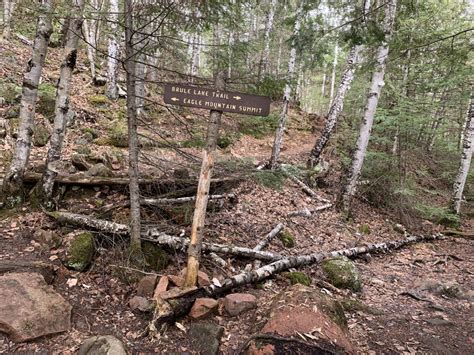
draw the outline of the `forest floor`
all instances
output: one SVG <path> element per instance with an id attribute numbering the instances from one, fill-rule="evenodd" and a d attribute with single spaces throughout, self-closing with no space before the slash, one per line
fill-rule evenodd
<path id="1" fill-rule="evenodd" d="M 449 237 L 445 240 L 412 245 L 389 254 L 378 254 L 355 260 L 364 284 L 362 291 L 355 294 L 348 291 L 332 289 L 326 290 L 335 298 L 353 306 L 345 308 L 349 335 L 358 353 L 407 353 L 469 354 L 474 347 L 474 305 L 472 294 L 474 287 L 474 239 Z M 255 171 L 254 166 L 270 156 L 273 132 L 233 135 L 246 125 L 230 116 L 224 116 L 223 134 L 232 138 L 231 144 L 219 150 L 216 177 L 244 177 L 238 183 L 220 186 L 216 192 L 234 193 L 237 198 L 215 206 L 208 212 L 204 240 L 253 248 L 277 223 L 283 222 L 295 241 L 295 247 L 285 248 L 279 240 L 273 241 L 266 250 L 289 255 L 298 255 L 345 248 L 404 238 L 394 227 L 399 218 L 394 213 L 376 208 L 366 201 L 355 200 L 353 219 L 346 221 L 332 208 L 309 217 L 287 217 L 288 212 L 318 205 L 288 179 Z M 75 353 L 86 338 L 95 335 L 111 334 L 121 339 L 131 352 L 194 352 L 186 332 L 193 321 L 184 317 L 179 323 L 184 327 L 170 326 L 158 340 L 140 336 L 151 318 L 149 314 L 132 312 L 128 304 L 137 285 L 128 282 L 117 271 L 117 266 L 126 265 L 118 245 L 114 247 L 99 242 L 93 265 L 83 273 L 67 270 L 56 257 L 63 247 L 48 249 L 32 238 L 38 230 L 53 230 L 62 237 L 76 230 L 60 226 L 39 209 L 26 205 L 14 211 L 4 211 L 0 217 L 0 260 L 39 260 L 54 264 L 57 268 L 53 286 L 73 307 L 71 331 L 18 344 L 0 332 L 0 353 L 30 352 L 45 353 Z M 76 125 L 68 134 L 65 144 L 64 164 L 85 144 L 91 150 L 86 154 L 101 157 L 112 153 L 119 157 L 112 166 L 115 176 L 126 175 L 127 148 L 81 142 L 88 128 L 98 131 L 98 137 L 105 136 L 120 122 L 124 104 L 89 99 L 103 94 L 104 87 L 97 88 L 89 83 L 85 65 L 79 65 L 71 100 L 77 113 Z M 216 315 L 212 319 L 225 329 L 219 351 L 223 353 L 235 353 L 246 340 L 257 331 L 273 297 L 291 284 L 284 273 L 257 285 L 247 285 L 234 291 L 255 294 L 259 306 L 255 312 L 247 312 L 235 317 Z M 126 188 L 97 187 L 69 187 L 59 207 L 70 212 L 82 213 L 123 222 L 129 211 L 121 202 L 127 199 Z M 199 147 L 182 147 L 178 150 L 153 146 L 143 150 L 141 174 L 159 179 L 172 177 L 177 167 L 188 169 L 193 177 L 199 169 Z M 158 107 L 149 112 L 149 127 L 141 132 L 158 140 L 191 141 L 205 128 L 204 111 L 185 110 L 182 115 L 186 128 L 192 128 L 192 134 L 176 123 L 165 109 Z M 315 140 L 310 128 L 320 131 L 322 121 L 292 109 L 281 160 L 293 166 L 302 166 Z M 168 233 L 189 235 L 192 208 L 183 213 L 143 208 L 144 225 L 159 225 Z M 18 43 L 3 45 L 0 60 L 0 73 L 18 86 L 21 82 L 21 68 L 26 61 L 27 48 Z M 340 173 L 333 155 L 329 154 L 329 173 L 322 177 L 316 193 L 333 201 L 338 192 Z M 203 269 L 211 277 L 221 279 L 243 270 L 249 260 L 227 258 L 228 268 L 219 267 L 211 259 L 203 258 Z M 415 291 L 430 282 L 456 285 L 472 296 L 466 299 Z M 185 254 L 179 251 L 170 255 L 170 264 L 159 275 L 176 275 L 185 265 Z M 408 228 L 413 233 L 435 233 L 445 228 L 428 221 L 416 219 Z M 314 286 L 320 287 L 325 278 L 318 265 L 300 269 L 310 277 Z M 30 164 L 32 170 L 38 170 L 44 160 L 46 147 L 34 147 Z M 473 234 L 474 222 L 464 217 L 459 230 Z M 43 81 L 53 83 L 57 70 L 48 64 Z M 0 106 L 0 115 L 6 116 L 14 105 Z M 43 114 L 37 114 L 37 120 L 50 127 Z M 143 191 L 150 196 L 157 196 L 158 191 Z M 73 278 L 78 283 L 70 287 L 67 282 Z M 185 159 L 190 155 L 196 156 L 198 160 Z M 52 50 L 52 56 L 58 56 L 60 51 Z M 5 143 L 4 154 L 11 148 Z M 417 300 L 409 294 L 420 295 Z M 2 161 L 2 175 L 6 164 Z"/>

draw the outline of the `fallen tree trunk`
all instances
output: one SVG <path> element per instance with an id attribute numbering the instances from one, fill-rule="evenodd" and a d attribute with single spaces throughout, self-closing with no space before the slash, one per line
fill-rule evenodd
<path id="1" fill-rule="evenodd" d="M 178 318 L 187 314 L 196 299 L 202 297 L 217 297 L 225 293 L 234 288 L 251 283 L 259 282 L 276 274 L 289 269 L 319 263 L 326 259 L 340 256 L 353 257 L 370 252 L 386 252 L 397 249 L 408 244 L 425 241 L 430 241 L 440 239 L 445 237 L 441 234 L 426 236 L 409 236 L 404 239 L 382 243 L 372 244 L 365 246 L 339 250 L 325 253 L 315 253 L 307 255 L 298 256 L 281 259 L 252 271 L 239 274 L 225 280 L 221 282 L 221 286 L 212 285 L 191 290 L 184 295 L 180 295 L 176 297 L 169 297 L 165 294 L 164 298 L 158 300 L 153 319 L 149 326 L 149 332 L 156 333 L 166 323 L 173 322 Z"/>
<path id="2" fill-rule="evenodd" d="M 284 227 L 283 223 L 280 223 L 272 229 L 252 250 L 259 251 L 266 247 L 274 237 L 278 235 Z"/>
<path id="3" fill-rule="evenodd" d="M 330 201 L 321 197 L 320 196 L 295 176 L 289 172 L 284 168 L 280 169 L 283 171 L 285 175 L 302 188 L 302 190 L 310 196 L 317 200 L 325 203 L 329 203 Z"/>
<path id="4" fill-rule="evenodd" d="M 47 214 L 56 219 L 59 223 L 66 224 L 70 224 L 84 228 L 92 229 L 101 232 L 116 235 L 129 236 L 129 229 L 128 225 L 103 220 L 83 215 L 66 212 L 52 212 Z M 227 254 L 267 261 L 272 261 L 282 259 L 283 255 L 246 248 L 227 245 L 208 243 L 203 243 L 203 250 L 209 252 L 213 252 L 221 254 Z M 175 249 L 179 249 L 186 248 L 189 244 L 189 239 L 165 234 L 155 229 L 149 229 L 141 234 L 142 241 L 148 241 L 152 242 Z"/>
<path id="5" fill-rule="evenodd" d="M 188 196 L 190 197 L 168 198 L 157 198 L 159 199 L 146 198 L 142 199 L 142 204 L 145 205 L 154 206 L 158 206 L 170 204 L 177 204 L 182 203 L 191 202 L 195 201 L 196 197 L 194 196 Z M 221 195 L 209 195 L 209 200 L 231 199 L 235 198 L 235 194 L 225 194 Z"/>
<path id="6" fill-rule="evenodd" d="M 331 205 L 333 204 L 329 203 L 312 209 L 305 208 L 301 210 L 295 211 L 293 211 L 287 214 L 288 217 L 299 216 L 310 217 L 312 213 L 318 212 L 329 208 L 333 206 Z"/>

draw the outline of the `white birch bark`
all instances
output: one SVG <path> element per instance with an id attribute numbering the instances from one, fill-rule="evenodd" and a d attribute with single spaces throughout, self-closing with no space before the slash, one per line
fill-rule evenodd
<path id="1" fill-rule="evenodd" d="M 276 169 L 280 154 L 284 131 L 285 130 L 286 118 L 290 100 L 294 76 L 296 60 L 296 40 L 299 35 L 303 13 L 305 0 L 301 0 L 297 9 L 294 27 L 289 60 L 288 65 L 288 71 L 286 83 L 284 91 L 282 109 L 281 111 L 273 145 L 270 161 L 270 169 Z"/>
<path id="2" fill-rule="evenodd" d="M 140 198 L 139 183 L 138 162 L 139 148 L 138 144 L 137 125 L 136 91 L 135 82 L 136 78 L 135 61 L 135 50 L 133 46 L 134 39 L 133 36 L 133 13 L 132 0 L 125 0 L 125 41 L 126 61 L 127 103 L 128 137 L 129 149 L 129 177 L 130 181 L 129 185 L 130 203 L 130 248 L 133 253 L 141 251 L 140 232 L 141 221 L 140 210 Z"/>
<path id="3" fill-rule="evenodd" d="M 279 77 L 280 73 L 281 62 L 282 50 L 282 46 L 283 40 L 281 36 L 280 36 L 278 44 L 277 65 L 276 63 L 276 76 Z"/>
<path id="4" fill-rule="evenodd" d="M 346 214 L 350 211 L 350 202 L 355 192 L 356 186 L 360 176 L 369 140 L 374 118 L 382 88 L 384 84 L 384 77 L 387 59 L 389 51 L 389 47 L 388 43 L 391 38 L 396 12 L 396 0 L 388 0 L 385 6 L 385 16 L 382 28 L 386 36 L 376 52 L 376 67 L 373 73 L 371 84 L 369 91 L 363 119 L 360 129 L 358 140 L 351 167 L 348 175 L 348 179 L 342 195 L 342 205 L 343 209 Z"/>
<path id="5" fill-rule="evenodd" d="M 321 155 L 328 142 L 337 123 L 338 117 L 343 108 L 344 100 L 345 96 L 348 91 L 353 80 L 358 61 L 359 54 L 362 48 L 362 45 L 356 45 L 351 48 L 349 52 L 344 70 L 342 74 L 341 80 L 334 99 L 329 110 L 323 131 L 311 151 L 307 164 L 311 168 L 317 165 Z"/>
<path id="6" fill-rule="evenodd" d="M 189 74 L 191 76 L 190 81 L 193 82 L 194 78 L 197 74 L 199 66 L 200 51 L 200 47 L 201 37 L 199 33 L 196 33 L 193 37 L 192 46 L 191 57 L 191 61 L 190 65 Z"/>
<path id="7" fill-rule="evenodd" d="M 99 36 L 99 21 L 95 19 L 86 19 L 83 23 L 85 36 L 87 41 L 87 47 L 88 59 L 90 63 L 90 68 L 92 78 L 94 82 L 96 78 L 96 66 L 95 68 L 97 48 Z M 100 10 L 99 0 L 90 0 L 90 5 L 94 12 Z M 91 17 L 93 18 L 99 15 L 93 13 Z"/>
<path id="8" fill-rule="evenodd" d="M 23 183 L 24 172 L 28 163 L 31 146 L 31 140 L 34 126 L 35 110 L 38 91 L 38 87 L 47 51 L 48 45 L 52 31 L 52 22 L 53 0 L 42 0 L 41 5 L 40 14 L 38 18 L 36 34 L 32 50 L 32 54 L 28 64 L 24 75 L 19 117 L 20 122 L 18 136 L 16 142 L 12 160 L 3 182 L 3 194 L 10 202 L 17 203 L 21 201 L 22 196 L 20 196 Z"/>
<path id="9" fill-rule="evenodd" d="M 266 75 L 268 65 L 268 61 L 270 52 L 270 39 L 271 39 L 270 35 L 273 28 L 274 18 L 277 1 L 275 0 L 271 0 L 270 5 L 269 11 L 265 27 L 264 40 L 264 47 L 258 73 L 258 77 L 260 81 L 261 75 Z"/>
<path id="10" fill-rule="evenodd" d="M 109 98 L 114 100 L 118 98 L 117 78 L 119 61 L 119 44 L 117 39 L 118 23 L 118 0 L 110 0 L 110 4 L 108 20 L 110 21 L 110 31 L 108 41 L 108 50 L 107 73 L 107 95 Z"/>
<path id="11" fill-rule="evenodd" d="M 58 173 L 56 165 L 60 160 L 63 142 L 65 134 L 68 114 L 70 109 L 69 104 L 69 97 L 72 75 L 76 65 L 79 36 L 83 20 L 83 13 L 85 0 L 73 0 L 71 6 L 71 21 L 68 30 L 66 44 L 64 50 L 64 58 L 61 65 L 60 76 L 57 88 L 55 108 L 54 128 L 50 140 L 50 144 L 47 155 L 45 170 L 43 174 L 40 188 L 41 190 L 41 198 L 46 202 L 50 202 L 52 197 L 55 180 Z"/>
<path id="12" fill-rule="evenodd" d="M 330 89 L 330 103 L 331 105 L 333 100 L 334 94 L 335 85 L 336 73 L 338 59 L 339 47 L 337 41 L 334 50 L 333 66 L 331 78 Z"/>
<path id="13" fill-rule="evenodd" d="M 453 207 L 454 211 L 458 214 L 460 213 L 461 202 L 465 184 L 469 171 L 474 147 L 473 143 L 474 137 L 474 97 L 471 97 L 468 114 L 466 120 L 464 134 L 463 147 L 461 155 L 461 160 L 460 165 L 456 179 L 453 186 L 453 195 L 452 199 Z"/>
<path id="14" fill-rule="evenodd" d="M 4 0 L 3 24 L 3 32 L 2 36 L 4 40 L 6 40 L 10 37 L 11 31 L 11 22 L 15 8 L 16 4 L 16 0 Z"/>

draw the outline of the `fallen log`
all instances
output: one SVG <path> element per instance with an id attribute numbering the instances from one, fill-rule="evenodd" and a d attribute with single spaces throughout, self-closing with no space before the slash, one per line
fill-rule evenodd
<path id="1" fill-rule="evenodd" d="M 288 178 L 294 182 L 300 187 L 302 188 L 302 190 L 310 196 L 317 200 L 325 203 L 329 203 L 330 201 L 321 197 L 320 196 L 295 176 L 289 172 L 289 171 L 282 167 L 281 169 Z"/>
<path id="2" fill-rule="evenodd" d="M 370 252 L 375 253 L 386 252 L 400 248 L 408 244 L 425 241 L 430 241 L 444 238 L 443 234 L 437 234 L 428 236 L 409 236 L 404 239 L 382 243 L 372 244 L 365 246 L 339 250 L 325 253 L 317 253 L 281 259 L 252 271 L 242 273 L 234 276 L 223 281 L 220 286 L 212 285 L 198 288 L 189 292 L 181 297 L 162 299 L 158 299 L 153 319 L 149 325 L 148 330 L 152 335 L 158 331 L 167 323 L 173 322 L 178 318 L 183 316 L 188 313 L 196 298 L 205 297 L 217 297 L 225 293 L 234 288 L 251 283 L 259 282 L 276 274 L 290 269 L 308 265 L 321 263 L 325 259 L 341 256 L 353 257 Z"/>
<path id="3" fill-rule="evenodd" d="M 319 212 L 321 211 L 329 208 L 333 206 L 331 205 L 333 204 L 330 203 L 314 208 L 311 209 L 305 208 L 301 210 L 289 212 L 287 215 L 288 217 L 301 216 L 306 217 L 310 217 L 312 213 Z"/>
<path id="4" fill-rule="evenodd" d="M 120 224 L 83 215 L 66 212 L 52 212 L 47 214 L 56 219 L 59 223 L 66 224 L 70 224 L 84 228 L 91 229 L 105 233 L 116 235 L 125 236 L 129 234 L 129 229 L 128 225 Z M 227 254 L 267 261 L 272 261 L 282 259 L 282 255 L 269 252 L 255 250 L 253 249 L 228 245 L 208 243 L 203 243 L 203 250 L 207 252 L 213 252 L 221 254 Z M 175 249 L 179 249 L 186 248 L 189 244 L 189 239 L 181 237 L 172 236 L 155 229 L 149 229 L 141 233 L 141 240 L 152 242 Z"/>
<path id="5" fill-rule="evenodd" d="M 145 198 L 140 201 L 144 205 L 154 206 L 158 206 L 170 204 L 175 204 L 191 202 L 195 202 L 195 196 L 188 196 L 190 197 L 168 198 L 157 198 L 159 199 Z M 209 200 L 233 199 L 235 198 L 235 194 L 225 194 L 221 195 L 209 195 Z"/>
<path id="6" fill-rule="evenodd" d="M 278 235 L 284 227 L 284 223 L 280 223 L 272 229 L 253 249 L 254 250 L 259 251 L 266 247 L 274 237 Z"/>

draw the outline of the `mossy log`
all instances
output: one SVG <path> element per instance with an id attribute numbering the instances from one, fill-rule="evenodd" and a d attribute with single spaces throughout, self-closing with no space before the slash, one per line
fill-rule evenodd
<path id="1" fill-rule="evenodd" d="M 372 244 L 365 246 L 339 250 L 323 253 L 316 253 L 305 255 L 285 258 L 281 259 L 252 271 L 246 272 L 236 275 L 221 282 L 221 286 L 211 285 L 191 290 L 183 295 L 172 297 L 159 298 L 158 300 L 153 319 L 149 326 L 149 332 L 154 333 L 162 328 L 164 324 L 173 322 L 178 318 L 188 313 L 196 298 L 205 297 L 217 297 L 228 292 L 232 289 L 251 283 L 259 282 L 276 274 L 280 273 L 289 269 L 314 264 L 318 264 L 327 259 L 344 256 L 349 257 L 355 257 L 362 254 L 370 253 L 381 253 L 396 250 L 406 245 L 419 242 L 432 241 L 444 238 L 443 234 L 436 234 L 425 236 L 409 236 L 404 239 L 382 243 Z"/>

